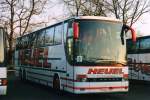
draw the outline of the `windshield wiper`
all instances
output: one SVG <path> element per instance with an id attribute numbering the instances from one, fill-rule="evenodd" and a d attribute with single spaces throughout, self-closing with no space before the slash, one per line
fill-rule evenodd
<path id="1" fill-rule="evenodd" d="M 120 64 L 124 66 L 127 64 L 124 62 L 117 62 L 115 63 Z"/>
<path id="2" fill-rule="evenodd" d="M 96 62 L 100 63 L 104 63 L 117 64 L 126 65 L 126 63 L 113 60 L 113 59 L 100 58 L 89 58 L 88 61 L 90 62 L 94 62 L 98 63 Z"/>
<path id="3" fill-rule="evenodd" d="M 112 61 L 112 59 L 104 58 L 90 58 L 87 60 L 96 61 Z"/>

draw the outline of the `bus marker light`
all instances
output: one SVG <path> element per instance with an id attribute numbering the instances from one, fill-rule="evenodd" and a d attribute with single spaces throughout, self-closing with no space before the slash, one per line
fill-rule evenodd
<path id="1" fill-rule="evenodd" d="M 79 27 L 77 22 L 74 22 L 73 24 L 73 28 L 74 38 L 77 39 L 79 38 Z"/>
<path id="2" fill-rule="evenodd" d="M 123 78 L 126 79 L 128 79 L 128 74 L 123 74 Z"/>

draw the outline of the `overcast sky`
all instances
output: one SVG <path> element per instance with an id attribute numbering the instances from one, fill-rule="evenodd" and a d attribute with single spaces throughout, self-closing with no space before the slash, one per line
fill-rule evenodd
<path id="1" fill-rule="evenodd" d="M 134 26 L 136 27 L 136 30 L 141 32 L 141 35 L 150 35 L 150 13 L 146 13 L 148 14 L 143 15 L 139 20 Z"/>
<path id="2" fill-rule="evenodd" d="M 49 25 L 53 23 L 55 23 L 56 19 L 55 21 L 51 21 L 54 16 L 54 18 L 56 18 L 61 19 L 59 18 L 64 17 L 67 12 L 66 13 L 66 8 L 59 2 L 58 1 L 60 0 L 56 0 L 52 2 L 54 3 L 54 7 L 50 8 L 52 7 L 48 8 L 49 9 L 48 13 L 49 12 L 48 16 L 49 16 L 47 20 L 49 20 L 50 21 Z M 138 33 L 140 33 L 140 35 L 150 35 L 150 13 L 148 13 L 146 14 L 141 17 L 140 17 L 139 21 L 135 23 L 133 27 L 135 28 Z"/>

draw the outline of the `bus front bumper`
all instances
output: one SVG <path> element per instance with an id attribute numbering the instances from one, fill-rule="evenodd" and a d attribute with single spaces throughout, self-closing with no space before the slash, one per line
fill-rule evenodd
<path id="1" fill-rule="evenodd" d="M 75 87 L 72 89 L 74 89 L 74 93 L 76 94 L 80 94 L 95 93 L 119 93 L 117 92 L 123 93 L 127 93 L 128 91 L 128 82 L 119 82 L 105 83 L 98 83 L 94 82 L 89 84 L 84 84 L 84 85 L 81 83 L 76 83 Z"/>

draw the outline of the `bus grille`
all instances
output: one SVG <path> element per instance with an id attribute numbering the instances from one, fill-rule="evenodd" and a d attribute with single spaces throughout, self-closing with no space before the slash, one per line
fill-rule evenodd
<path id="1" fill-rule="evenodd" d="M 88 77 L 87 82 L 113 82 L 111 81 L 116 82 L 122 81 L 122 78 L 89 78 Z"/>

